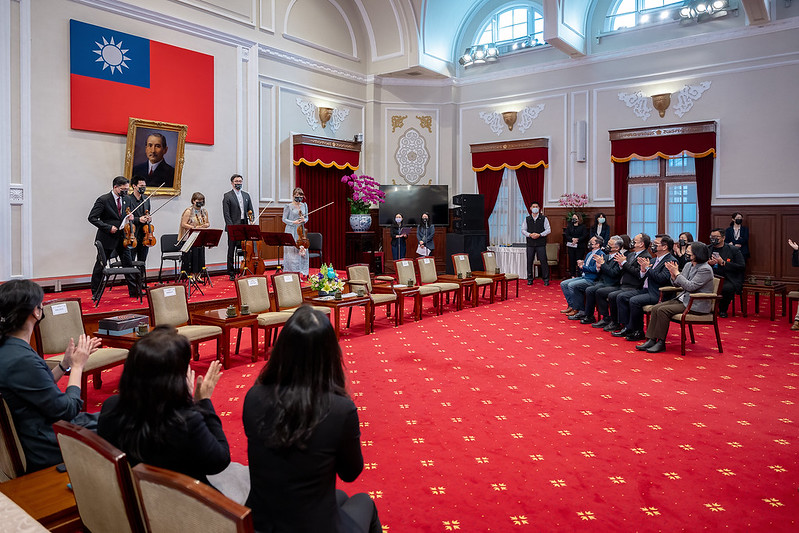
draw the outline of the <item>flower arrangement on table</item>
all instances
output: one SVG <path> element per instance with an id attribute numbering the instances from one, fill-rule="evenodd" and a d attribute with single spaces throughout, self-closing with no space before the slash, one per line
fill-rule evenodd
<path id="1" fill-rule="evenodd" d="M 570 220 L 574 214 L 578 214 L 583 219 L 586 215 L 579 210 L 585 207 L 589 204 L 589 198 L 584 194 L 571 193 L 569 194 L 560 195 L 559 206 L 571 208 L 570 209 L 566 216 L 567 220 Z"/>
<path id="2" fill-rule="evenodd" d="M 332 293 L 343 291 L 344 283 L 339 277 L 336 271 L 331 264 L 322 264 L 319 273 L 309 276 L 308 280 L 312 289 L 319 292 Z"/>
<path id="3" fill-rule="evenodd" d="M 377 204 L 385 202 L 385 193 L 379 190 L 379 183 L 372 177 L 365 175 L 358 176 L 354 173 L 351 175 L 345 176 L 341 179 L 342 183 L 346 183 L 352 191 L 351 196 L 348 200 L 351 214 L 369 214 L 369 209 L 372 204 Z"/>

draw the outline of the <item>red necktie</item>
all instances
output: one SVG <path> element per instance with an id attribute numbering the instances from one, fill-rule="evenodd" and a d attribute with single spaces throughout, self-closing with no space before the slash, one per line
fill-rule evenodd
<path id="1" fill-rule="evenodd" d="M 118 213 L 121 217 L 122 208 L 121 203 L 121 198 L 119 197 L 117 197 L 117 205 Z"/>
<path id="2" fill-rule="evenodd" d="M 151 167 L 149 170 L 148 176 L 152 176 L 153 172 L 153 170 Z"/>

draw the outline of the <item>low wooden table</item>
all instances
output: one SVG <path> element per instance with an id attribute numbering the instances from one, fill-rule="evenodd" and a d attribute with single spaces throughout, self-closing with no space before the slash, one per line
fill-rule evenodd
<path id="1" fill-rule="evenodd" d="M 422 310 L 419 286 L 397 285 L 393 285 L 392 287 L 398 298 L 398 306 L 399 324 L 403 324 L 404 314 L 404 304 L 406 298 L 413 298 L 414 302 L 414 320 L 421 320 L 421 308 Z"/>
<path id="2" fill-rule="evenodd" d="M 130 350 L 135 342 L 142 338 L 134 332 L 119 336 L 96 333 L 92 335 L 101 340 L 104 347 L 108 347 L 121 348 Z M 152 328 L 148 328 L 148 332 L 152 330 Z"/>
<path id="3" fill-rule="evenodd" d="M 472 307 L 478 307 L 478 298 L 476 281 L 475 277 L 459 278 L 455 275 L 447 274 L 442 274 L 437 277 L 437 281 L 452 283 L 458 284 L 461 288 L 461 296 L 459 300 L 459 305 L 458 310 L 462 309 L 464 305 L 464 301 L 467 294 L 470 290 Z"/>
<path id="4" fill-rule="evenodd" d="M 484 277 L 492 280 L 490 303 L 494 303 L 494 296 L 496 283 L 500 285 L 500 300 L 503 301 L 507 299 L 508 286 L 508 282 L 505 278 L 505 274 L 501 273 L 492 273 L 485 271 L 473 271 L 472 274 L 477 277 Z"/>
<path id="5" fill-rule="evenodd" d="M 191 325 L 207 325 L 220 327 L 223 331 L 221 342 L 221 351 L 223 368 L 228 369 L 230 362 L 230 333 L 232 329 L 237 329 L 249 327 L 251 332 L 252 353 L 251 362 L 257 362 L 258 358 L 258 326 L 257 315 L 254 314 L 242 315 L 237 311 L 236 315 L 232 317 L 227 317 L 227 308 L 221 308 L 191 313 Z"/>
<path id="6" fill-rule="evenodd" d="M 77 506 L 73 493 L 67 486 L 70 481 L 67 473 L 58 472 L 54 466 L 46 469 L 28 474 L 0 484 L 0 490 L 26 512 L 45 527 L 51 531 L 63 533 L 79 531 L 83 531 L 83 525 L 79 515 Z"/>
<path id="7" fill-rule="evenodd" d="M 771 286 L 759 283 L 755 284 L 744 282 L 742 292 L 742 315 L 747 318 L 747 301 L 749 293 L 754 293 L 755 297 L 755 313 L 759 315 L 759 297 L 761 293 L 769 296 L 770 304 L 770 320 L 773 321 L 776 319 L 776 295 L 781 293 L 782 301 L 782 316 L 786 316 L 786 285 L 781 282 L 773 282 Z"/>
<path id="8" fill-rule="evenodd" d="M 316 306 L 321 306 L 331 308 L 331 313 L 334 317 L 334 326 L 337 339 L 340 335 L 340 309 L 358 306 L 364 306 L 365 310 L 365 332 L 367 335 L 371 333 L 371 327 L 373 308 L 371 297 L 367 296 L 355 296 L 345 297 L 340 300 L 330 299 L 322 299 L 312 296 L 306 296 L 304 301 Z"/>

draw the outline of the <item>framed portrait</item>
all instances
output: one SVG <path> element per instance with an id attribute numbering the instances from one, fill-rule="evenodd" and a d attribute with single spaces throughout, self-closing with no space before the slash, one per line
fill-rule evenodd
<path id="1" fill-rule="evenodd" d="M 169 196 L 180 194 L 185 142 L 187 131 L 187 125 L 177 124 L 133 118 L 129 118 L 124 176 L 131 179 L 135 176 L 143 176 L 146 180 L 149 193 L 164 184 L 155 196 Z"/>

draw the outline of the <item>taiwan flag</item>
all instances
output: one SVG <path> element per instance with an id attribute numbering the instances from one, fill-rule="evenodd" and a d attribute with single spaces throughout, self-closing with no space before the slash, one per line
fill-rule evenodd
<path id="1" fill-rule="evenodd" d="M 191 142 L 210 145 L 214 143 L 214 65 L 212 56 L 70 19 L 71 128 L 75 129 L 123 134 L 127 134 L 129 117 L 188 125 L 187 142 Z"/>

